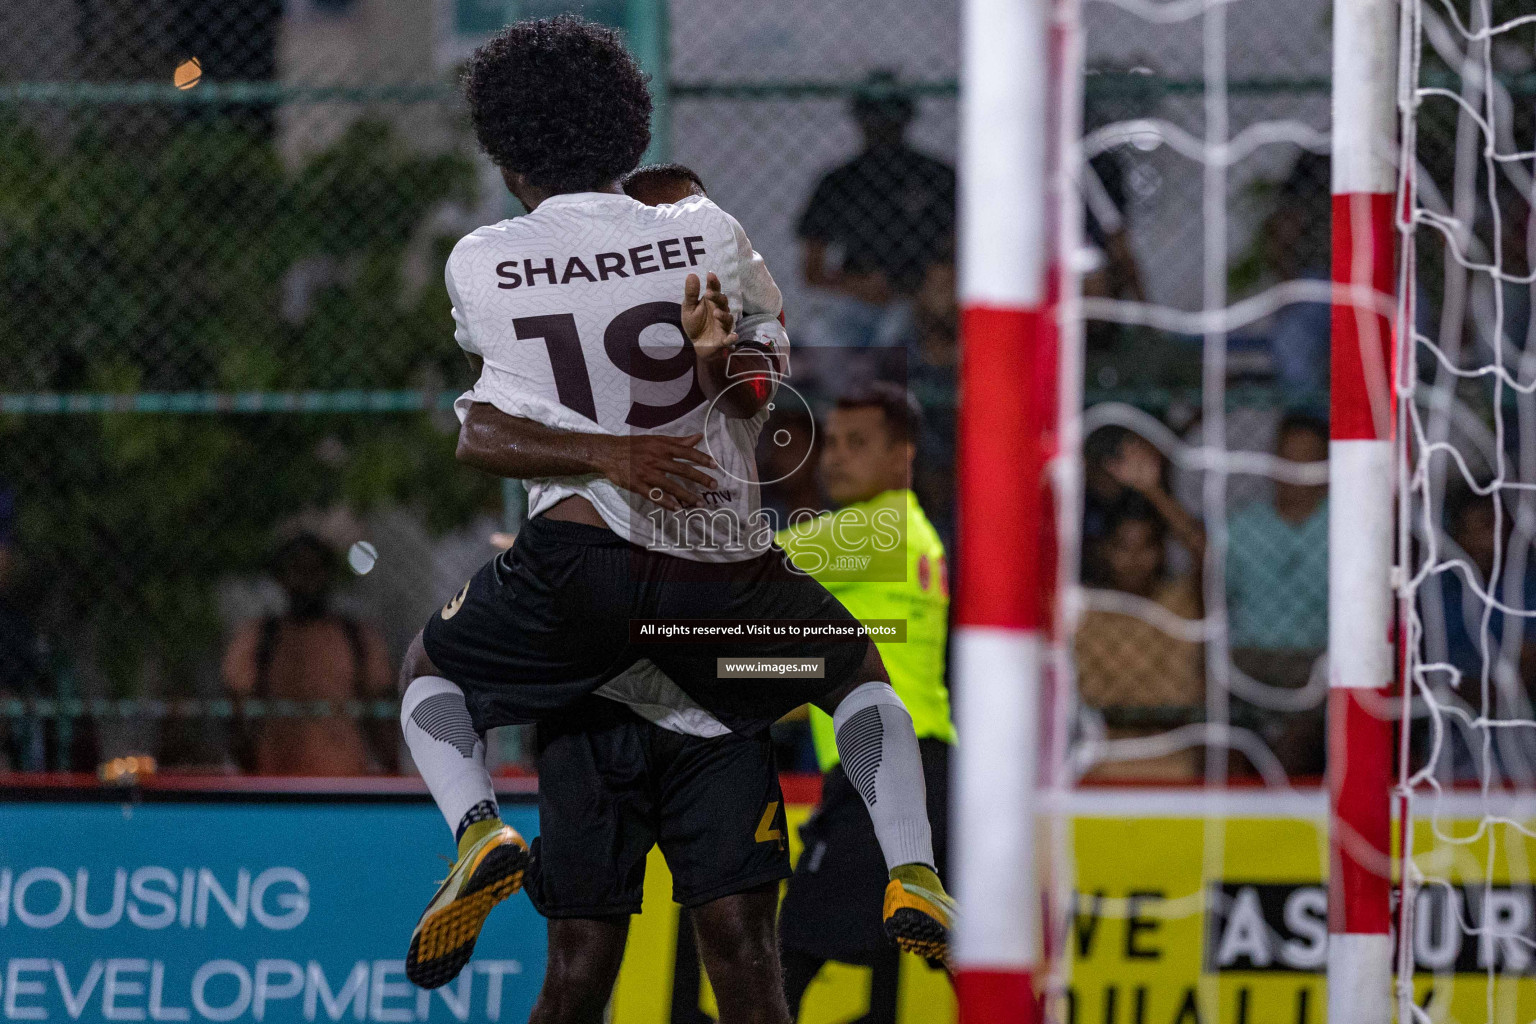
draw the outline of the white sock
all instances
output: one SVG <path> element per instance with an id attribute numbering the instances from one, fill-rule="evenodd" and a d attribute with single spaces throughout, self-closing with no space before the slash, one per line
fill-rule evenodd
<path id="1" fill-rule="evenodd" d="M 499 814 L 493 787 L 485 765 L 485 742 L 475 731 L 461 689 L 442 677 L 425 676 L 416 678 L 407 689 L 402 702 L 401 721 L 405 741 L 418 770 L 457 840 L 469 825 Z"/>
<path id="2" fill-rule="evenodd" d="M 841 765 L 868 808 L 888 869 L 913 862 L 934 866 L 931 829 L 926 810 L 926 792 L 921 757 L 910 714 L 888 682 L 868 682 L 856 688 L 837 707 L 832 715 Z"/>

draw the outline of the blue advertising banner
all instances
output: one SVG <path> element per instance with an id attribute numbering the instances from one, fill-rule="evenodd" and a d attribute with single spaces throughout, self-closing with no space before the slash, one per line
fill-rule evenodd
<path id="1" fill-rule="evenodd" d="M 299 1022 L 332 1021 L 420 1022 L 525 1021 L 542 980 L 546 951 L 545 923 L 520 895 L 490 916 L 473 960 L 454 983 L 433 992 L 418 990 L 404 978 L 404 958 L 413 924 L 446 871 L 453 844 L 443 821 L 430 802 L 190 803 L 5 802 L 0 807 L 0 1014 L 11 1021 Z M 528 838 L 538 831 L 535 806 L 508 804 L 503 815 Z"/>

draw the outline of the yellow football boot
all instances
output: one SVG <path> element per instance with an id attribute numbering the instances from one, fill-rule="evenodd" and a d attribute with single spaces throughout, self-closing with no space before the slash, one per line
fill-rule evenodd
<path id="1" fill-rule="evenodd" d="M 470 959 L 483 924 L 491 909 L 520 889 L 529 858 L 528 845 L 514 829 L 504 825 L 479 840 L 459 858 L 429 904 L 413 931 L 406 963 L 406 976 L 418 986 L 427 989 L 439 987 L 454 979 Z"/>
<path id="2" fill-rule="evenodd" d="M 888 938 L 902 949 L 943 964 L 948 964 L 950 933 L 956 917 L 956 905 L 944 890 L 936 874 L 925 865 L 911 864 L 895 868 L 885 892 L 883 911 L 884 929 Z"/>

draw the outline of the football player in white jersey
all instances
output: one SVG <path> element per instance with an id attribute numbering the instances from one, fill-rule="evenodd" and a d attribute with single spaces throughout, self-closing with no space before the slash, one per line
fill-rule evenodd
<path id="1" fill-rule="evenodd" d="M 499 724 L 566 719 L 636 661 L 647 657 L 696 705 L 733 732 L 753 737 L 795 706 L 812 702 L 833 715 L 841 761 L 866 803 L 891 876 L 885 906 L 886 930 L 899 945 L 931 957 L 945 956 L 953 907 L 934 871 L 919 749 L 910 717 L 890 686 L 877 651 L 845 608 L 771 545 L 772 524 L 759 514 L 753 447 L 787 351 L 776 286 L 738 224 L 706 198 L 648 208 L 618 188 L 649 142 L 650 101 L 644 76 L 613 32 L 576 18 L 561 17 L 513 24 L 476 52 L 466 68 L 465 89 L 477 137 L 529 215 L 474 231 L 455 247 L 446 272 L 460 345 L 482 362 L 481 379 L 459 402 L 461 462 L 529 484 L 530 517 L 513 548 L 485 565 L 413 641 L 402 669 L 402 724 L 412 757 L 459 841 L 459 860 L 415 928 L 406 964 L 411 978 L 424 988 L 445 984 L 467 963 L 486 913 L 519 886 L 528 861 L 524 840 L 500 821 L 482 758 L 484 731 Z M 817 677 L 721 678 L 723 658 L 817 659 Z M 647 643 L 646 623 L 711 620 L 712 638 Z M 722 996 L 722 1019 L 783 1021 L 782 1004 L 759 1008 Z M 583 1020 L 582 1012 L 542 998 L 533 1020 Z M 742 624 L 771 620 L 796 624 L 766 640 L 748 635 Z M 769 948 L 747 942 L 741 956 L 772 955 Z"/>
<path id="2" fill-rule="evenodd" d="M 623 958 L 631 917 L 643 908 L 648 853 L 658 845 L 671 872 L 673 900 L 690 911 L 685 919 L 722 1004 L 723 1020 L 784 1020 L 775 932 L 778 886 L 790 873 L 784 803 L 770 736 L 733 733 L 694 703 L 648 659 L 640 660 L 594 693 L 609 700 L 591 701 L 559 721 L 541 721 L 535 730 L 539 834 L 533 841 L 523 887 L 537 911 L 549 919 L 549 954 L 535 1019 L 596 1020 L 609 1003 Z M 648 205 L 667 205 L 705 192 L 697 174 L 679 165 L 650 165 L 624 178 L 624 192 Z M 698 970 L 690 950 L 679 949 L 680 971 Z M 491 542 L 502 551 L 516 538 L 496 533 Z"/>

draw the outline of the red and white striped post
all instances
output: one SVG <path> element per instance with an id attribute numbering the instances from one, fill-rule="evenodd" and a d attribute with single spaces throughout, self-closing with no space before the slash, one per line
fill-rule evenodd
<path id="1" fill-rule="evenodd" d="M 960 242 L 961 343 L 959 588 L 956 617 L 956 718 L 960 736 L 955 765 L 955 881 L 961 916 L 953 949 L 962 1024 L 1031 1024 L 1038 1020 L 1042 922 L 1035 844 L 1042 666 L 1053 576 L 1049 567 L 1053 522 L 1045 475 L 1057 384 L 1054 328 L 1047 299 L 1048 0 L 964 0 L 962 52 Z"/>
<path id="2" fill-rule="evenodd" d="M 1367 297 L 1335 298 L 1331 326 L 1331 437 L 1329 459 L 1329 624 L 1330 670 L 1328 769 L 1330 796 L 1330 864 L 1328 976 L 1329 1021 L 1356 1024 L 1388 1024 L 1392 1010 L 1392 949 L 1389 934 L 1391 888 L 1390 863 L 1391 721 L 1383 714 L 1385 690 L 1393 682 L 1392 599 L 1393 502 L 1394 344 L 1391 322 Z M 1393 292 L 1397 45 L 1397 7 L 1393 0 L 1333 0 L 1332 273 L 1333 283 L 1389 295 Z"/>

